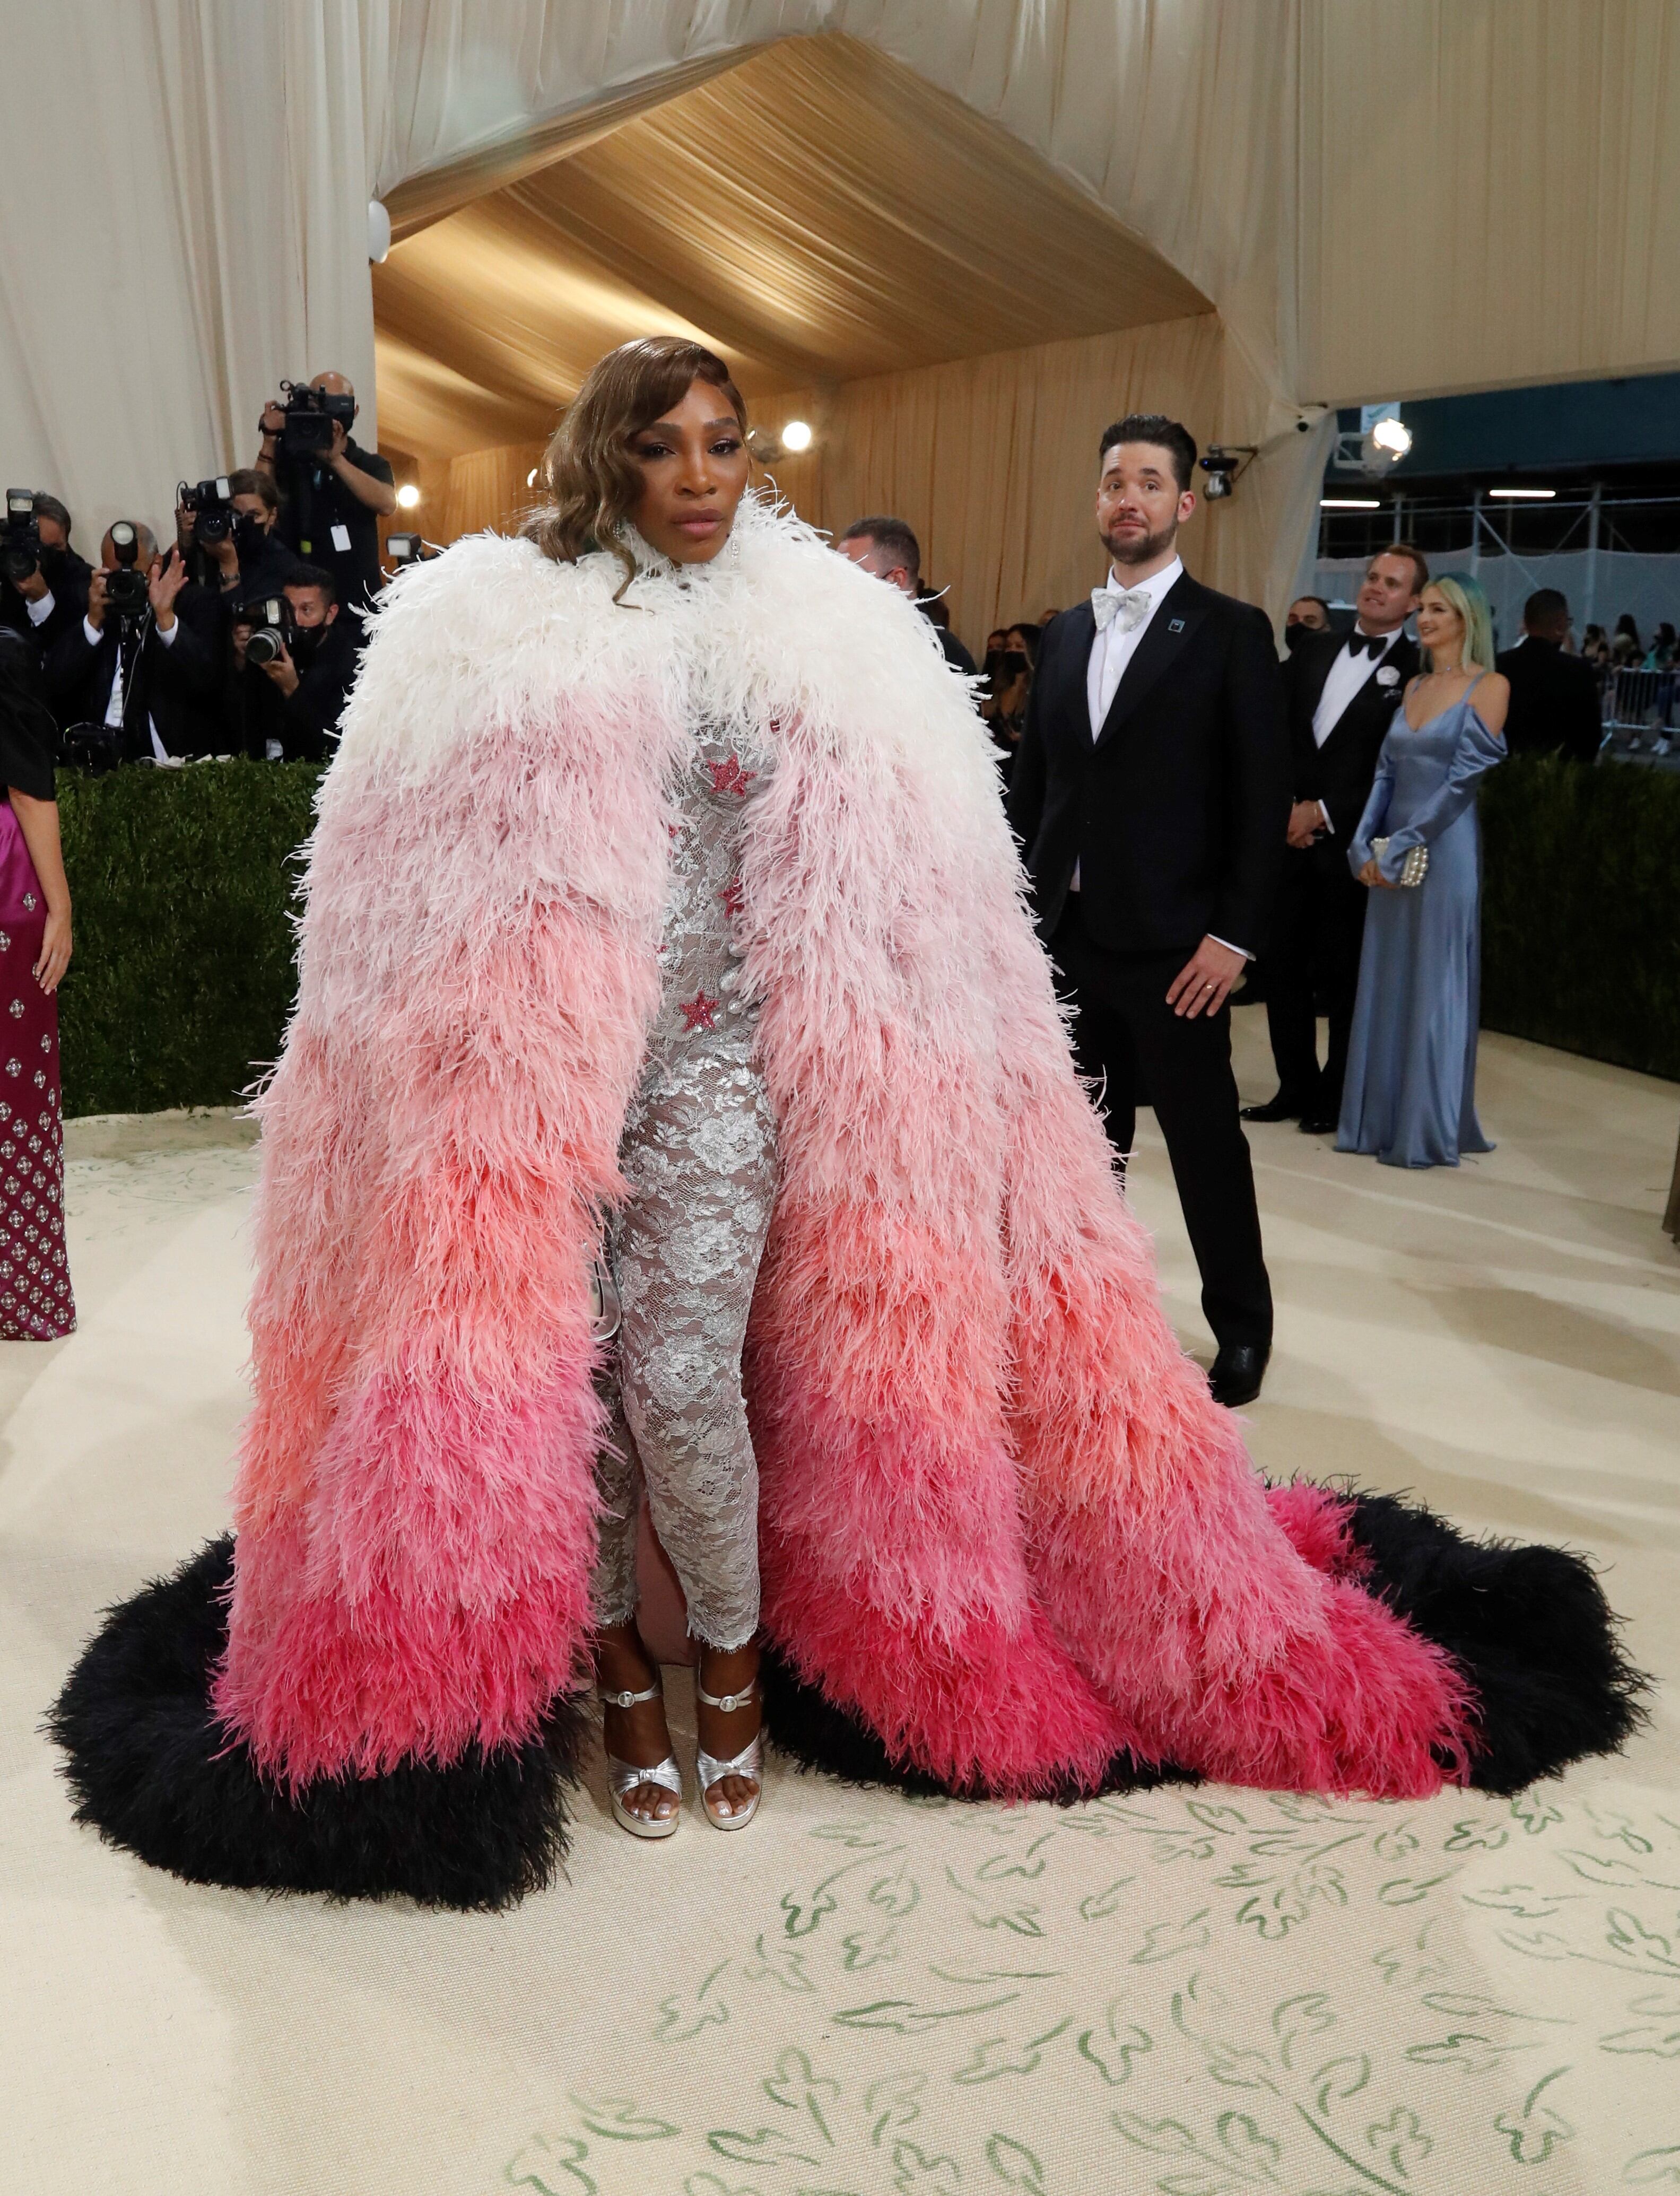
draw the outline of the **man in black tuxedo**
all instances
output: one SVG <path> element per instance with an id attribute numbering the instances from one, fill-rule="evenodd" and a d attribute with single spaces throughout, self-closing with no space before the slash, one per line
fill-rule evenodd
<path id="1" fill-rule="evenodd" d="M 1111 566 L 1107 584 L 1046 628 L 1009 795 L 1009 819 L 1023 847 L 1042 933 L 1076 999 L 1081 1065 L 1107 1078 L 1107 1132 L 1123 1159 L 1131 1150 L 1140 1074 L 1163 1130 L 1203 1283 L 1203 1306 L 1219 1346 L 1210 1382 L 1218 1401 L 1236 1406 L 1257 1394 L 1271 1347 L 1273 1314 L 1248 1147 L 1241 1130 L 1230 1055 L 1228 993 L 1262 939 L 1281 861 L 1290 791 L 1281 680 L 1269 626 L 1261 611 L 1203 587 L 1182 569 L 1176 530 L 1192 514 L 1196 444 L 1182 426 L 1159 415 L 1132 415 L 1103 434 L 1095 517 Z"/>
<path id="2" fill-rule="evenodd" d="M 1595 761 L 1604 736 L 1597 681 L 1591 667 L 1564 648 L 1572 624 L 1566 597 L 1556 589 L 1542 589 L 1529 596 L 1523 612 L 1524 640 L 1497 657 L 1497 669 L 1510 681 L 1510 698 L 1504 731 L 1510 754 L 1556 752 L 1589 766 Z"/>
<path id="3" fill-rule="evenodd" d="M 110 586 L 121 561 L 111 531 L 101 544 L 101 566 L 91 576 L 84 615 L 49 651 L 43 668 L 47 693 L 61 724 L 84 723 L 107 730 L 111 761 L 165 760 L 206 751 L 214 737 L 222 606 L 201 589 L 189 588 L 186 563 L 174 547 L 166 561 L 159 558 L 150 529 L 125 521 L 133 532 L 131 570 L 145 575 L 145 604 L 120 613 L 109 602 Z M 199 598 L 201 615 L 187 615 L 188 598 Z"/>
<path id="4" fill-rule="evenodd" d="M 1296 1119 L 1306 1134 L 1335 1133 L 1355 1002 L 1368 890 L 1350 874 L 1347 853 L 1371 793 L 1379 751 L 1407 682 L 1419 667 L 1418 650 L 1403 630 L 1429 578 L 1427 563 L 1411 545 L 1396 544 L 1371 558 L 1356 598 L 1356 624 L 1349 635 L 1302 634 L 1285 670 L 1295 789 L 1279 902 L 1265 971 L 1268 1026 L 1280 1086 L 1274 1099 L 1244 1109 L 1244 1118 L 1263 1122 Z M 1327 1061 L 1321 1070 L 1317 1055 L 1316 993 L 1326 998 L 1330 1027 Z"/>

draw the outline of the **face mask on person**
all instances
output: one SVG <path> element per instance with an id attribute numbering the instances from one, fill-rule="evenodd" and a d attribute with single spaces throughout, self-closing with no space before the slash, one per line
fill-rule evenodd
<path id="1" fill-rule="evenodd" d="M 1315 630 L 1302 621 L 1286 625 L 1284 635 L 1285 650 L 1293 651 L 1300 639 Z"/>
<path id="2" fill-rule="evenodd" d="M 249 558 L 259 555 L 267 539 L 266 530 L 253 513 L 241 512 L 235 517 L 233 528 L 233 539 L 240 558 Z"/>
<path id="3" fill-rule="evenodd" d="M 1025 674 L 1029 669 L 1029 660 L 1025 651 L 1011 650 L 1003 652 L 1002 658 L 1002 669 L 1006 676 L 1013 679 Z"/>
<path id="4" fill-rule="evenodd" d="M 307 668 L 319 654 L 327 629 L 324 625 L 309 627 L 294 627 L 288 644 L 289 652 L 300 671 Z"/>

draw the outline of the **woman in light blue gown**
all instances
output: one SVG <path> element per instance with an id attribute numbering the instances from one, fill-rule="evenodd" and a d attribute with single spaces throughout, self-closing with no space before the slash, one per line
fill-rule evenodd
<path id="1" fill-rule="evenodd" d="M 1336 1147 L 1408 1168 L 1458 1164 L 1460 1153 L 1492 1150 L 1476 1118 L 1475 1082 L 1479 1016 L 1481 845 L 1475 801 L 1479 777 L 1507 755 L 1502 732 L 1509 702 L 1509 681 L 1496 673 L 1487 600 L 1475 580 L 1447 576 L 1425 587 L 1417 615 L 1418 635 L 1429 669 L 1410 683 L 1382 748 L 1372 791 L 1352 842 L 1348 859 L 1359 880 L 1371 888 Z M 1427 847 L 1428 870 L 1421 885 L 1401 884 L 1408 851 Z"/>

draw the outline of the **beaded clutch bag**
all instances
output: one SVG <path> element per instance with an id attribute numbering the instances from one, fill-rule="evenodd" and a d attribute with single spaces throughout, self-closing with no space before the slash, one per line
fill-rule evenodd
<path id="1" fill-rule="evenodd" d="M 1400 875 L 1397 881 L 1401 887 L 1414 888 L 1422 884 L 1427 875 L 1429 865 L 1429 847 L 1421 843 L 1407 850 L 1403 860 Z M 1371 841 L 1372 852 L 1381 864 L 1389 841 L 1386 836 Z"/>

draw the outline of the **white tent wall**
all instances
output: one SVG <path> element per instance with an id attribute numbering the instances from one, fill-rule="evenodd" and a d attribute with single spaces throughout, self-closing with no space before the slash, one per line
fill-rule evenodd
<path id="1" fill-rule="evenodd" d="M 93 555 L 102 528 L 118 515 L 143 519 L 170 535 L 175 481 L 251 461 L 259 407 L 280 379 L 336 367 L 352 376 L 363 406 L 361 435 L 372 440 L 374 385 L 357 12 L 352 0 L 286 0 L 285 6 L 228 7 L 210 0 L 57 0 L 52 8 L 7 0 L 0 18 L 7 67 L 9 178 L 0 206 L 0 461 L 8 484 L 53 488 L 77 514 L 78 543 Z"/>
<path id="2" fill-rule="evenodd" d="M 1316 437 L 1287 439 L 1295 403 L 1651 367 L 1680 360 L 1680 289 L 1666 277 L 1680 246 L 1680 23 L 1669 0 L 659 0 L 580 8 L 568 0 L 0 0 L 13 126 L 0 231 L 0 448 L 8 481 L 55 488 L 78 512 L 84 545 L 119 511 L 165 524 L 175 477 L 247 458 L 257 405 L 281 376 L 339 366 L 355 379 L 373 439 L 372 334 L 363 208 L 471 159 L 478 188 L 556 124 L 568 142 L 616 111 L 770 38 L 838 29 L 875 45 L 998 122 L 1106 207 L 1215 302 L 1227 336 L 1227 414 L 1271 446 L 1253 480 L 1290 532 L 1267 557 L 1262 592 L 1276 611 L 1311 530 L 1303 483 Z"/>

